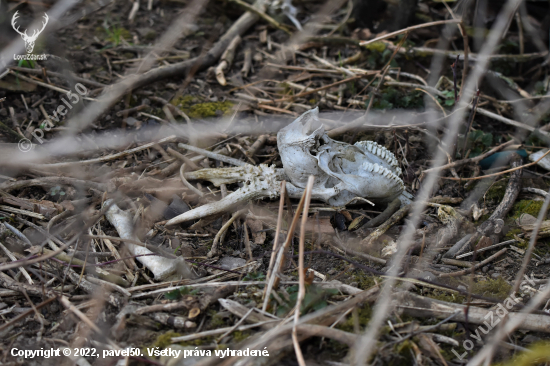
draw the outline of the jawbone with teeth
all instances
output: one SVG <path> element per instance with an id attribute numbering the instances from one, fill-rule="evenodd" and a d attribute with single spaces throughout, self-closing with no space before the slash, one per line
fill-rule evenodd
<path id="1" fill-rule="evenodd" d="M 401 195 L 403 204 L 408 203 L 408 197 L 404 196 L 404 183 L 399 177 L 401 170 L 394 155 L 385 148 L 372 141 L 362 141 L 353 145 L 329 139 L 318 117 L 318 107 L 305 113 L 288 126 L 280 130 L 277 136 L 278 146 L 284 169 L 278 169 L 264 165 L 254 166 L 247 164 L 237 168 L 207 169 L 185 173 L 186 180 L 210 180 L 215 186 L 243 181 L 245 185 L 217 202 L 211 202 L 169 220 L 167 226 L 223 212 L 240 203 L 247 201 L 266 197 L 275 198 L 280 194 L 280 185 L 282 180 L 287 180 L 286 189 L 290 197 L 299 198 L 302 194 L 310 174 L 315 176 L 312 198 L 323 201 L 333 206 L 343 206 L 358 197 L 367 199 L 379 203 L 390 202 Z"/>
<path id="2" fill-rule="evenodd" d="M 295 194 L 304 189 L 309 175 L 316 177 L 312 196 L 334 206 L 342 206 L 351 201 L 356 197 L 366 198 L 375 202 L 388 202 L 398 197 L 404 191 L 404 185 L 399 176 L 401 172 L 394 154 L 375 142 L 369 141 L 363 141 L 352 145 L 330 139 L 326 134 L 323 127 L 318 118 L 318 107 L 305 113 L 278 133 L 277 137 L 279 150 L 283 164 L 285 175 L 296 190 Z M 290 186 L 289 192 L 295 191 Z"/>

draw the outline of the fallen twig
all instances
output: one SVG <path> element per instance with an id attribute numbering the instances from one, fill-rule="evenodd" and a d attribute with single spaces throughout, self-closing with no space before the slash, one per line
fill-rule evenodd
<path id="1" fill-rule="evenodd" d="M 408 214 L 410 209 L 411 209 L 411 205 L 406 205 L 393 214 L 388 220 L 381 225 L 374 231 L 361 241 L 361 245 L 369 246 L 375 241 L 390 228 L 394 225 L 400 221 Z"/>
<path id="2" fill-rule="evenodd" d="M 274 268 L 275 261 L 279 248 L 279 240 L 283 214 L 284 210 L 284 205 L 286 194 L 286 181 L 283 180 L 281 183 L 281 192 L 278 213 L 277 223 L 275 235 L 272 252 L 270 257 L 270 261 L 266 277 L 269 281 L 269 285 L 264 288 L 263 298 L 264 300 L 262 308 L 263 311 L 266 311 L 270 299 L 270 295 L 274 284 L 275 278 L 272 279 L 272 272 Z"/>
<path id="3" fill-rule="evenodd" d="M 473 158 L 464 159 L 460 160 L 444 165 L 438 167 L 434 167 L 423 171 L 423 174 L 428 173 L 435 170 L 441 170 L 445 169 L 456 168 L 456 167 L 473 163 L 477 163 L 482 160 L 507 147 L 517 142 L 515 140 L 511 140 L 507 142 L 499 145 L 491 149 L 485 153 L 480 155 Z"/>
<path id="4" fill-rule="evenodd" d="M 224 75 L 224 71 L 232 65 L 235 54 L 237 48 L 241 42 L 241 38 L 238 34 L 230 43 L 227 48 L 221 56 L 221 60 L 219 64 L 215 69 L 215 73 L 216 77 L 220 85 L 224 86 L 228 85 Z M 235 1 L 240 1 L 238 0 L 232 0 Z"/>
<path id="5" fill-rule="evenodd" d="M 459 248 L 456 244 L 443 256 L 448 257 L 453 257 L 466 251 L 473 250 L 473 244 L 477 242 L 482 236 L 488 236 L 496 234 L 500 236 L 503 223 L 503 219 L 512 207 L 520 191 L 522 171 L 520 166 L 521 162 L 521 158 L 518 157 L 513 160 L 511 164 L 514 168 L 507 185 L 504 196 L 501 202 L 486 221 L 478 227 L 475 233 L 463 244 Z"/>
<path id="6" fill-rule="evenodd" d="M 443 273 L 439 274 L 439 277 L 453 277 L 465 275 L 472 271 L 481 267 L 489 263 L 503 254 L 508 250 L 508 248 L 504 248 L 492 255 L 483 261 L 476 264 L 472 267 L 461 271 L 449 273 Z"/>
<path id="7" fill-rule="evenodd" d="M 394 37 L 418 29 L 446 24 L 457 24 L 461 22 L 461 20 L 450 19 L 450 20 L 436 21 L 413 26 L 406 28 L 380 36 L 371 40 L 358 42 L 360 46 L 366 46 L 375 42 Z"/>
<path id="8" fill-rule="evenodd" d="M 402 292 L 396 295 L 396 307 L 400 309 L 407 314 L 414 316 L 425 317 L 435 317 L 441 319 L 446 318 L 452 314 L 456 315 L 452 318 L 456 321 L 465 322 L 466 318 L 465 313 L 466 305 L 452 303 L 424 297 L 408 292 Z M 511 319 L 516 320 L 523 319 L 519 328 L 539 332 L 550 333 L 550 316 L 531 314 L 526 315 L 518 313 L 510 312 L 501 305 L 500 305 L 508 314 Z M 471 306 L 469 306 L 468 317 L 468 322 L 479 324 L 484 324 L 489 318 L 489 314 L 494 312 L 492 310 Z"/>
<path id="9" fill-rule="evenodd" d="M 218 249 L 218 244 L 220 241 L 221 236 L 226 232 L 233 223 L 233 222 L 239 218 L 249 210 L 246 208 L 233 213 L 233 214 L 231 218 L 226 222 L 218 232 L 215 237 L 210 251 L 207 253 L 207 257 L 210 258 L 214 256 L 219 254 Z"/>
<path id="10" fill-rule="evenodd" d="M 307 218 L 309 210 L 309 206 L 311 201 L 312 191 L 315 179 L 315 176 L 309 176 L 305 191 L 304 192 L 305 200 L 300 231 L 299 250 L 299 262 L 298 266 L 299 278 L 299 291 L 295 307 L 294 320 L 294 326 L 292 332 L 292 337 L 297 359 L 298 359 L 300 366 L 305 366 L 305 362 L 299 343 L 297 335 L 297 328 L 299 321 L 301 306 L 305 296 L 305 275 L 304 258 L 305 238 Z M 299 210 L 295 213 L 298 214 Z"/>

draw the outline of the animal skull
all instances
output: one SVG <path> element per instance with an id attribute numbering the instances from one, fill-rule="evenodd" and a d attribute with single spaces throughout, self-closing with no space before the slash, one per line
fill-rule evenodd
<path id="1" fill-rule="evenodd" d="M 285 174 L 293 185 L 301 189 L 305 188 L 308 176 L 313 174 L 315 178 L 313 196 L 335 206 L 342 206 L 348 203 L 356 197 L 363 197 L 378 202 L 388 202 L 398 197 L 404 191 L 404 184 L 399 177 L 401 170 L 394 155 L 385 148 L 372 141 L 362 141 L 353 145 L 333 140 L 327 136 L 318 117 L 318 107 L 305 113 L 288 126 L 279 131 L 277 137 L 279 150 L 283 164 Z"/>
<path id="2" fill-rule="evenodd" d="M 228 195 L 220 201 L 208 203 L 173 218 L 167 222 L 166 226 L 173 225 L 227 211 L 230 207 L 246 201 L 268 197 L 274 198 L 280 194 L 280 181 L 287 180 L 286 189 L 290 197 L 300 198 L 310 175 L 315 175 L 314 187 L 312 191 L 312 199 L 320 200 L 334 206 L 343 206 L 357 197 L 367 198 L 379 203 L 392 201 L 399 196 L 403 204 L 410 204 L 410 197 L 405 196 L 404 185 L 399 177 L 401 170 L 395 157 L 390 151 L 372 141 L 363 141 L 352 145 L 329 139 L 318 117 L 318 109 L 316 108 L 305 113 L 278 133 L 277 137 L 279 150 L 283 164 L 283 169 L 276 169 L 267 165 L 253 166 L 249 164 L 234 168 L 204 169 L 183 174 L 186 180 L 208 180 L 216 185 L 233 183 L 240 181 L 244 182 L 243 187 Z M 205 156 L 213 156 L 211 152 L 204 151 Z M 193 148 L 196 153 L 203 149 Z"/>

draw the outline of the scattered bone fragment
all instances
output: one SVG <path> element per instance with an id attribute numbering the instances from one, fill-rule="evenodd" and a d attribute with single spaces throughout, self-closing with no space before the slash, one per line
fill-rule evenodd
<path id="1" fill-rule="evenodd" d="M 268 13 L 273 16 L 277 16 L 281 14 L 285 15 L 296 27 L 299 31 L 303 30 L 301 24 L 297 18 L 298 10 L 297 8 L 293 6 L 291 0 L 274 0 L 270 5 L 268 9 Z"/>
<path id="2" fill-rule="evenodd" d="M 389 258 L 394 255 L 397 251 L 397 243 L 395 242 L 396 241 L 390 240 L 387 245 L 384 246 L 381 251 L 381 257 L 384 258 Z"/>
<path id="3" fill-rule="evenodd" d="M 188 328 L 196 328 L 197 326 L 196 322 L 189 321 L 186 317 L 178 316 L 173 316 L 169 314 L 158 312 L 160 313 L 154 313 L 150 314 L 151 318 L 163 324 L 177 329 Z"/>
<path id="4" fill-rule="evenodd" d="M 152 272 L 157 280 L 163 280 L 188 278 L 194 278 L 194 275 L 189 265 L 185 262 L 183 258 L 166 258 L 156 255 L 149 255 L 154 253 L 145 247 L 129 243 L 125 243 L 129 251 L 134 255 L 147 255 L 135 258 L 139 261 Z M 132 223 L 132 214 L 121 210 L 117 205 L 113 203 L 106 212 L 106 216 L 109 221 L 115 228 L 121 238 L 139 241 L 138 237 L 134 233 L 134 226 Z M 113 200 L 107 200 L 104 205 L 110 205 Z"/>
<path id="5" fill-rule="evenodd" d="M 546 155 L 547 156 L 543 156 L 547 153 L 548 149 L 544 149 L 529 155 L 529 160 L 533 161 L 534 162 L 538 160 L 542 157 L 544 157 L 539 161 L 536 164 L 547 170 L 550 170 L 550 156 Z"/>

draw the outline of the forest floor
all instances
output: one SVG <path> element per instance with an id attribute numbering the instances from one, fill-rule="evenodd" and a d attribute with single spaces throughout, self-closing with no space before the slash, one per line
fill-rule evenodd
<path id="1" fill-rule="evenodd" d="M 374 2 L 367 8 L 362 1 L 272 1 L 250 10 L 251 5 L 240 0 L 86 1 L 74 6 L 62 0 L 54 2 L 0 1 L 0 318 L 0 364 L 9 365 L 360 365 L 452 365 L 490 363 L 521 365 L 550 363 L 550 267 L 550 222 L 547 218 L 550 183 L 550 157 L 545 156 L 550 139 L 548 53 L 548 3 L 510 0 L 505 5 L 467 8 L 467 2 L 418 1 Z M 375 141 L 385 156 L 394 155 L 407 198 L 375 193 L 344 205 L 318 200 L 318 188 L 334 189 L 331 184 L 306 187 L 307 174 L 327 175 L 316 165 L 325 149 L 335 149 L 328 166 L 344 184 L 354 179 L 348 171 L 338 174 L 344 160 L 355 163 L 359 149 L 350 145 Z M 297 146 L 307 146 L 289 169 L 279 131 L 313 108 L 319 108 L 318 131 L 303 127 Z M 29 29 L 32 18 L 43 31 L 29 53 L 16 29 Z M 374 193 L 381 181 L 375 172 L 362 172 L 357 184 Z M 229 200 L 261 185 L 263 192 L 233 203 Z M 293 179 L 298 167 L 310 164 L 301 184 Z M 46 60 L 14 60 L 14 55 L 45 55 Z M 281 189 L 282 178 L 299 189 Z"/>

